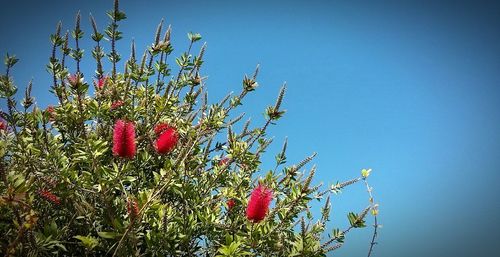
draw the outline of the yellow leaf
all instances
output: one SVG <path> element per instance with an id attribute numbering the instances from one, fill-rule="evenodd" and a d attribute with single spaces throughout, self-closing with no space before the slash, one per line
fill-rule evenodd
<path id="1" fill-rule="evenodd" d="M 362 169 L 361 173 L 364 179 L 365 178 L 366 178 L 370 175 L 371 169 Z"/>

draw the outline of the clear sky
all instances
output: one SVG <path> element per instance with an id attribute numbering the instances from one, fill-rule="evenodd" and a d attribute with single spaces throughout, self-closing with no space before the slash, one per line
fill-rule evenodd
<path id="1" fill-rule="evenodd" d="M 371 179 L 376 197 L 380 203 L 380 219 L 383 226 L 374 256 L 456 256 L 494 256 L 500 239 L 500 207 L 498 183 L 500 176 L 500 5 L 492 1 L 301 1 L 189 1 L 159 0 L 139 1 L 123 0 L 122 7 L 129 17 L 121 25 L 125 37 L 118 45 L 122 53 L 127 52 L 130 40 L 134 38 L 141 52 L 151 41 L 157 24 L 161 18 L 173 26 L 173 44 L 176 54 L 187 47 L 187 31 L 200 32 L 208 45 L 203 72 L 209 76 L 207 80 L 211 101 L 219 99 L 228 91 L 240 91 L 242 75 L 252 72 L 257 63 L 261 63 L 260 89 L 248 98 L 242 110 L 258 125 L 264 121 L 262 114 L 265 107 L 273 102 L 281 84 L 286 81 L 289 89 L 283 107 L 289 111 L 279 124 L 271 128 L 268 134 L 275 136 L 275 143 L 268 152 L 263 168 L 272 160 L 286 135 L 289 140 L 289 162 L 298 161 L 313 152 L 318 152 L 316 181 L 333 182 L 357 176 L 362 168 L 370 167 L 374 170 Z M 101 29 L 108 23 L 103 11 L 111 8 L 112 1 L 52 1 L 0 0 L 0 54 L 14 53 L 21 59 L 13 73 L 18 84 L 24 86 L 33 77 L 38 105 L 43 107 L 56 101 L 48 92 L 50 77 L 45 69 L 50 49 L 49 36 L 60 18 L 67 29 L 74 24 L 74 14 L 81 9 L 86 34 L 84 70 L 89 76 L 94 69 L 90 48 L 88 13 L 94 14 Z M 333 218 L 331 226 L 345 225 L 345 212 L 359 210 L 367 205 L 366 193 L 360 184 L 351 188 L 333 200 Z M 335 256 L 364 256 L 368 247 L 370 230 L 350 233 L 346 244 Z"/>

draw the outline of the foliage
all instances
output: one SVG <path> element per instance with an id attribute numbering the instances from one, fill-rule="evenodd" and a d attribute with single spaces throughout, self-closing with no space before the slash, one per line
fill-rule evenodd
<path id="1" fill-rule="evenodd" d="M 50 37 L 53 47 L 47 68 L 53 79 L 51 90 L 59 102 L 43 111 L 37 106 L 31 94 L 31 82 L 27 89 L 20 106 L 14 98 L 18 89 L 9 73 L 18 60 L 9 54 L 5 59 L 6 73 L 0 77 L 0 97 L 7 101 L 7 110 L 0 113 L 3 119 L 0 129 L 0 251 L 7 256 L 89 255 L 94 256 L 112 255 L 121 256 L 141 255 L 156 256 L 323 256 L 343 245 L 346 234 L 353 228 L 364 227 L 367 213 L 378 215 L 367 181 L 370 170 L 363 170 L 359 178 L 333 185 L 325 191 L 311 184 L 315 169 L 302 170 L 316 155 L 311 156 L 296 165 L 286 166 L 286 143 L 277 155 L 275 168 L 266 172 L 260 169 L 260 158 L 272 141 L 266 134 L 266 129 L 284 115 L 281 105 L 285 92 L 285 85 L 281 88 L 276 103 L 265 110 L 266 120 L 264 125 L 252 129 L 248 120 L 239 133 L 232 128 L 243 118 L 232 114 L 243 102 L 246 95 L 257 88 L 258 66 L 252 76 L 245 75 L 240 95 L 229 94 L 219 102 L 209 104 L 204 77 L 200 74 L 205 48 L 204 44 L 196 55 L 192 48 L 202 37 L 197 33 L 188 33 L 189 49 L 175 59 L 176 67 L 166 61 L 174 49 L 170 41 L 171 27 L 161 36 L 163 24 L 159 24 L 154 42 L 141 57 L 137 60 L 134 43 L 122 74 L 116 66 L 122 58 L 114 46 L 122 37 L 118 22 L 126 18 L 115 0 L 114 9 L 108 12 L 110 23 L 102 33 L 91 16 L 93 31 L 90 37 L 96 44 L 91 54 L 96 64 L 95 76 L 84 76 L 79 63 L 85 56 L 78 43 L 86 36 L 80 28 L 80 14 L 77 14 L 75 27 L 71 32 L 75 47 L 70 47 L 70 34 L 61 35 L 61 22 Z M 347 215 L 351 226 L 343 231 L 335 227 L 330 233 L 325 232 L 330 213 L 330 194 L 340 192 L 345 186 L 364 180 L 370 193 L 370 205 L 358 214 L 352 212 Z M 246 216 L 251 191 L 265 184 L 266 201 L 252 203 L 252 211 L 270 207 L 264 217 L 251 219 Z M 320 219 L 315 222 L 308 207 L 313 199 L 324 201 Z M 110 74 L 102 70 L 106 58 L 112 64 Z M 66 67 L 71 58 L 76 64 L 76 70 L 72 72 Z M 109 40 L 112 49 L 105 54 L 103 39 Z M 259 192 L 255 191 L 254 201 L 260 201 Z"/>

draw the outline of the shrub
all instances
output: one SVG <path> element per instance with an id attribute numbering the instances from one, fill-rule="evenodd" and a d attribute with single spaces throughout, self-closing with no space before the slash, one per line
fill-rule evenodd
<path id="1" fill-rule="evenodd" d="M 53 80 L 51 91 L 58 99 L 58 103 L 43 110 L 36 105 L 31 94 L 31 84 L 26 87 L 25 96 L 19 106 L 15 99 L 17 89 L 9 72 L 18 60 L 9 54 L 5 59 L 6 73 L 0 77 L 0 97 L 7 100 L 7 111 L 1 111 L 0 142 L 0 250 L 7 256 L 87 255 L 148 256 L 322 256 L 342 246 L 346 234 L 353 228 L 364 227 L 367 214 L 371 213 L 376 219 L 368 256 L 372 251 L 377 231 L 377 206 L 374 202 L 367 180 L 370 170 L 363 169 L 360 177 L 343 183 L 335 183 L 326 189 L 311 184 L 315 170 L 314 166 L 307 172 L 301 170 L 313 159 L 314 154 L 295 165 L 286 166 L 286 141 L 276 159 L 275 168 L 267 172 L 259 170 L 260 158 L 272 140 L 266 137 L 266 129 L 284 115 L 281 105 L 286 87 L 281 88 L 276 103 L 266 109 L 266 123 L 253 129 L 247 120 L 239 133 L 232 129 L 243 118 L 232 114 L 242 103 L 246 95 L 256 89 L 258 69 L 250 76 L 244 76 L 241 94 L 235 96 L 230 94 L 217 103 L 208 103 L 204 77 L 200 74 L 205 48 L 204 44 L 197 55 L 192 53 L 193 46 L 202 38 L 199 34 L 189 33 L 189 49 L 176 59 L 176 68 L 166 62 L 173 49 L 170 39 L 170 26 L 162 37 L 163 23 L 159 24 L 152 46 L 137 60 L 134 44 L 122 74 L 117 66 L 122 57 L 114 47 L 123 34 L 119 30 L 119 21 L 126 18 L 115 0 L 115 8 L 107 13 L 111 20 L 104 32 L 100 32 L 91 16 L 93 31 L 90 38 L 96 43 L 91 55 L 97 63 L 94 77 L 85 77 L 80 67 L 83 51 L 78 44 L 85 34 L 80 28 L 80 14 L 71 33 L 75 46 L 70 48 L 69 34 L 61 34 L 61 22 L 51 37 L 53 47 L 48 68 Z M 367 208 L 358 213 L 348 213 L 350 227 L 325 232 L 330 213 L 330 194 L 340 192 L 344 187 L 358 182 L 365 182 L 370 198 Z M 313 219 L 308 205 L 313 198 L 325 202 L 318 220 Z M 106 55 L 103 46 L 104 36 L 109 39 L 112 48 Z M 107 57 L 112 67 L 108 74 L 102 69 Z M 65 64 L 72 59 L 77 69 L 71 72 Z"/>

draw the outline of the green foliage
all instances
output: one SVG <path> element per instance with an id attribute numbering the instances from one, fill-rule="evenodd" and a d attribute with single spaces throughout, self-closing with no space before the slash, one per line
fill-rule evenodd
<path id="1" fill-rule="evenodd" d="M 8 53 L 4 59 L 4 63 L 7 68 L 11 68 L 20 60 L 14 56 L 9 56 L 9 55 Z"/>
<path id="2" fill-rule="evenodd" d="M 117 71 L 116 65 L 121 59 L 114 46 L 122 37 L 118 23 L 127 17 L 115 1 L 114 9 L 108 12 L 110 23 L 101 33 L 95 20 L 91 17 L 93 32 L 86 35 L 80 28 L 80 13 L 76 19 L 70 42 L 68 33 L 61 35 L 61 22 L 50 37 L 52 48 L 47 69 L 53 80 L 50 90 L 59 102 L 46 110 L 40 109 L 31 95 L 32 83 L 27 86 L 19 108 L 15 98 L 18 89 L 9 73 L 19 59 L 9 55 L 5 58 L 6 73 L 0 76 L 0 98 L 7 101 L 8 111 L 1 111 L 0 139 L 0 254 L 8 256 L 241 256 L 324 256 L 344 243 L 345 236 L 351 229 L 364 227 L 367 213 L 378 214 L 367 180 L 371 170 L 364 168 L 360 177 L 333 185 L 321 192 L 321 185 L 312 185 L 316 167 L 305 169 L 315 154 L 294 165 L 287 165 L 287 140 L 276 156 L 274 169 L 266 171 L 261 169 L 261 157 L 273 140 L 266 135 L 267 128 L 276 123 L 285 113 L 281 106 L 287 87 L 281 87 L 275 104 L 265 109 L 265 124 L 253 128 L 246 121 L 239 132 L 234 129 L 245 116 L 233 112 L 243 105 L 246 94 L 257 89 L 258 66 L 252 76 L 244 75 L 241 92 L 237 95 L 230 94 L 218 102 L 209 102 L 204 76 L 200 75 L 205 45 L 195 54 L 193 49 L 201 38 L 199 33 L 188 33 L 189 48 L 175 59 L 176 66 L 166 62 L 173 50 L 170 40 L 170 26 L 161 38 L 163 22 L 159 24 L 153 43 L 141 58 L 136 58 L 135 46 L 132 42 L 130 58 L 124 62 L 124 72 Z M 369 190 L 370 204 L 361 214 L 348 213 L 349 226 L 346 230 L 335 229 L 327 236 L 325 232 L 331 209 L 329 195 L 359 181 L 365 182 Z M 118 118 L 134 122 L 137 151 L 133 158 L 121 158 L 113 154 L 113 127 Z M 273 203 L 264 220 L 257 223 L 250 222 L 245 215 L 250 193 L 260 183 L 273 190 Z M 155 126 L 161 123 L 174 127 L 178 134 L 177 144 L 171 152 L 159 154 Z M 95 76 L 84 76 L 79 67 L 84 51 L 78 44 L 87 36 L 96 43 L 91 55 L 96 62 Z M 310 210 L 310 201 L 326 198 L 320 220 L 315 220 Z M 106 55 L 113 66 L 109 74 L 102 69 Z M 77 63 L 76 72 L 67 68 L 68 56 Z M 112 46 L 107 54 L 102 45 L 104 37 Z"/>
<path id="3" fill-rule="evenodd" d="M 202 36 L 201 38 L 201 34 L 197 33 L 193 33 L 191 32 L 189 33 L 188 34 L 188 39 L 193 43 L 198 41 L 201 40 Z"/>
<path id="4" fill-rule="evenodd" d="M 350 223 L 351 226 L 355 228 L 359 228 L 366 227 L 364 219 L 358 215 L 352 212 L 351 211 L 348 215 L 348 219 Z"/>

